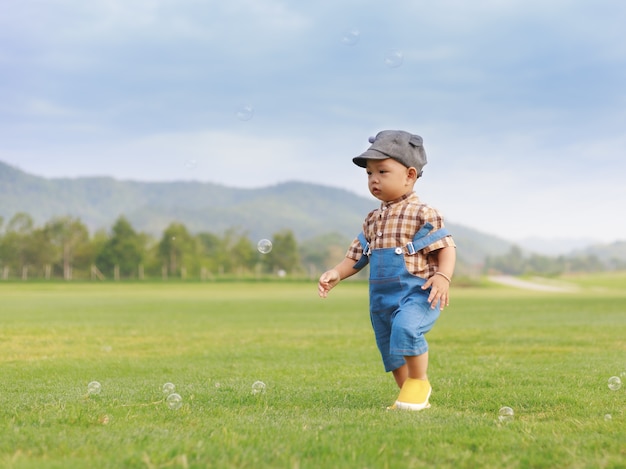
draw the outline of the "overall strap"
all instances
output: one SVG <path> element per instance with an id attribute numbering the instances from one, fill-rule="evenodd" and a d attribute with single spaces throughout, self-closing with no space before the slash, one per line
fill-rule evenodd
<path id="1" fill-rule="evenodd" d="M 427 222 L 418 230 L 414 237 L 412 242 L 409 242 L 406 246 L 407 254 L 412 255 L 429 245 L 451 234 L 449 232 L 446 228 L 441 228 L 435 231 L 431 232 L 433 225 Z M 357 236 L 363 250 L 363 254 L 359 260 L 353 265 L 353 268 L 358 270 L 364 268 L 369 262 L 369 256 L 371 252 L 369 244 L 367 241 L 363 232 L 362 232 Z"/>
<path id="2" fill-rule="evenodd" d="M 363 254 L 359 260 L 354 264 L 353 268 L 358 270 L 363 268 L 369 263 L 369 259 L 370 249 L 369 244 L 367 241 L 363 232 L 358 235 L 358 239 L 361 245 L 363 250 Z"/>
<path id="3" fill-rule="evenodd" d="M 413 239 L 413 241 L 408 243 L 406 247 L 409 255 L 414 254 L 429 245 L 451 234 L 449 232 L 446 228 L 442 228 L 430 233 L 433 228 L 433 225 L 427 222 L 418 230 Z"/>

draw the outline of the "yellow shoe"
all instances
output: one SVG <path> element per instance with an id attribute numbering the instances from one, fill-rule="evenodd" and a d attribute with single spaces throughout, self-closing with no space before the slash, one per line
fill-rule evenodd
<path id="1" fill-rule="evenodd" d="M 403 385 L 398 398 L 392 408 L 417 411 L 425 409 L 430 407 L 429 400 L 432 390 L 432 388 L 428 380 L 424 380 L 407 378 Z"/>

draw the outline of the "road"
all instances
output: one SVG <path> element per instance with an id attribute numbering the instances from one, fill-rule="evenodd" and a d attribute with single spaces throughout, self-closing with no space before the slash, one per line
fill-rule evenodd
<path id="1" fill-rule="evenodd" d="M 501 276 L 488 276 L 489 280 L 498 283 L 518 288 L 541 291 L 554 292 L 572 292 L 578 289 L 574 286 L 560 285 L 549 285 L 530 281 L 511 276 L 499 275 Z"/>

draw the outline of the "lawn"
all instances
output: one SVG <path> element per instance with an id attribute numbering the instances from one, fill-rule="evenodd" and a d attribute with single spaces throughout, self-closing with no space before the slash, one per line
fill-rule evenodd
<path id="1" fill-rule="evenodd" d="M 344 282 L 325 300 L 318 299 L 313 282 L 166 283 L 0 283 L 0 468 L 423 468 L 626 468 L 626 383 L 616 392 L 607 387 L 608 378 L 626 372 L 626 290 L 623 276 L 569 278 L 581 288 L 573 293 L 537 293 L 499 286 L 455 289 L 451 304 L 428 337 L 431 348 L 430 377 L 433 387 L 432 408 L 418 413 L 386 411 L 398 393 L 392 378 L 382 368 L 369 325 L 366 282 Z M 162 388 L 165 382 L 173 383 L 184 404 L 178 409 L 168 408 Z M 515 412 L 512 422 L 499 422 L 498 410 L 509 405 Z M 101 384 L 100 394 L 87 394 L 87 385 L 94 380 Z M 264 392 L 252 393 L 253 382 L 265 382 Z"/>

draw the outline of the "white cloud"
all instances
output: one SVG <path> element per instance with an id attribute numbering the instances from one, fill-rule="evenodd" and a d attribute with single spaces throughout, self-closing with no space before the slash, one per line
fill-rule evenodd
<path id="1" fill-rule="evenodd" d="M 130 38 L 141 41 L 154 39 L 210 41 L 217 40 L 223 44 L 236 43 L 239 35 L 248 39 L 254 37 L 256 41 L 247 43 L 252 47 L 283 31 L 299 32 L 308 26 L 309 22 L 306 17 L 289 8 L 282 2 L 271 0 L 260 1 L 242 0 L 197 2 L 185 0 L 136 0 L 131 2 L 120 0 L 95 0 L 88 2 L 66 0 L 62 8 L 58 5 L 41 6 L 45 12 L 43 16 L 51 21 L 42 21 L 40 25 L 57 33 L 56 39 L 62 42 L 79 40 L 99 42 L 103 41 L 117 43 Z"/>
<path id="2" fill-rule="evenodd" d="M 612 200 L 625 197 L 621 190 L 626 139 L 622 123 L 626 117 L 626 34 L 626 5 L 616 2 L 494 0 L 421 2 L 397 0 L 383 6 L 373 1 L 295 3 L 276 0 L 193 1 L 189 0 L 96 0 L 87 2 L 29 0 L 4 4 L 0 29 L 0 159 L 45 176 L 107 175 L 140 180 L 199 179 L 241 187 L 256 187 L 292 179 L 335 185 L 367 195 L 364 176 L 350 159 L 367 147 L 367 137 L 384 128 L 403 128 L 423 135 L 430 161 L 418 188 L 428 202 L 441 207 L 452 220 L 512 236 L 529 228 L 528 219 L 537 218 L 556 235 L 570 230 L 578 208 L 593 211 L 625 239 L 626 231 L 613 214 Z M 391 47 L 403 53 L 403 64 L 393 69 L 384 65 L 385 54 Z M 242 123 L 233 115 L 242 102 L 254 107 L 254 118 Z M 358 41 L 349 47 L 341 42 L 342 33 L 353 27 L 360 31 Z M 562 216 L 549 215 L 558 206 Z"/>
<path id="3" fill-rule="evenodd" d="M 32 97 L 28 97 L 23 107 L 15 110 L 16 113 L 22 113 L 29 117 L 38 118 L 57 118 L 78 117 L 79 112 L 75 109 L 70 108 L 53 102 L 47 99 L 43 99 Z"/>

